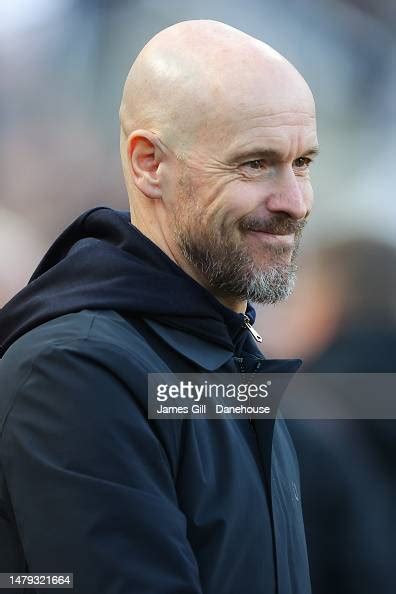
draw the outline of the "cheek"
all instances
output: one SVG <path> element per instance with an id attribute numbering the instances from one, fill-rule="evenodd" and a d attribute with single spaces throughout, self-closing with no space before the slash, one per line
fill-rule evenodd
<path id="1" fill-rule="evenodd" d="M 235 219 L 243 205 L 243 200 L 236 189 L 233 183 L 222 180 L 215 180 L 211 179 L 194 185 L 194 193 L 193 197 L 198 211 L 200 224 L 218 224 L 225 221 Z"/>
<path id="2" fill-rule="evenodd" d="M 233 233 L 241 220 L 256 210 L 262 199 L 262 193 L 256 184 L 246 184 L 238 180 L 228 184 L 211 192 L 208 202 L 206 203 L 205 212 L 203 216 L 203 221 L 207 221 L 207 224 L 220 228 L 228 232 Z"/>
<path id="3" fill-rule="evenodd" d="M 265 197 L 267 189 L 262 184 L 254 183 L 248 183 L 241 181 L 237 181 L 230 189 L 228 197 L 227 206 L 234 216 L 240 218 L 256 210 L 263 202 L 263 197 Z"/>

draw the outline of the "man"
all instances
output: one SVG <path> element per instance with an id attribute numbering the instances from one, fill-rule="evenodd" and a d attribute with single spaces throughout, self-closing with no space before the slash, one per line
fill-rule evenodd
<path id="1" fill-rule="evenodd" d="M 2 310 L 0 340 L 3 357 L 0 363 L 2 436 L 1 447 L 1 531 L 0 572 L 73 572 L 75 593 L 242 594 L 309 594 L 310 590 L 295 452 L 282 420 L 147 420 L 147 373 L 178 372 L 296 371 L 301 361 L 266 361 L 257 347 L 252 303 L 277 303 L 292 291 L 298 240 L 313 203 L 308 167 L 317 149 L 314 104 L 309 88 L 294 68 L 269 46 L 224 24 L 210 21 L 193 21 L 176 24 L 155 36 L 140 53 L 128 75 L 121 104 L 121 154 L 131 214 L 100 207 L 82 214 L 52 245 L 27 286 Z"/>

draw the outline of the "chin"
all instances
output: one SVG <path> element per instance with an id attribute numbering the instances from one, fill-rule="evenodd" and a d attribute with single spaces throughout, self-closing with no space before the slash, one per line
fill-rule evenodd
<path id="1" fill-rule="evenodd" d="M 279 256 L 275 257 L 268 257 L 268 255 L 257 256 L 253 258 L 255 268 L 261 272 L 265 272 L 275 268 L 289 267 L 292 263 L 292 253 L 289 254 L 286 254 L 282 257 Z"/>

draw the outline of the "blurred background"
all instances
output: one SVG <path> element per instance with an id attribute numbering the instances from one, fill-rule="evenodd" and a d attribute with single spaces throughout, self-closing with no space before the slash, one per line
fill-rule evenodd
<path id="1" fill-rule="evenodd" d="M 304 357 L 305 370 L 322 371 L 395 372 L 396 362 L 396 1 L 390 0 L 202 0 L 195 2 L 187 0 L 1 0 L 0 5 L 0 56 L 1 72 L 0 119 L 1 186 L 0 205 L 0 307 L 24 286 L 53 239 L 82 211 L 100 204 L 128 210 L 119 157 L 118 141 L 118 110 L 126 74 L 140 49 L 156 32 L 180 20 L 207 18 L 223 21 L 273 45 L 298 68 L 310 85 L 316 98 L 321 152 L 312 172 L 316 201 L 300 254 L 301 269 L 296 290 L 289 302 L 273 307 L 258 308 L 257 328 L 263 334 L 265 355 L 276 357 Z M 371 427 L 344 425 L 317 429 L 318 425 L 296 423 L 292 429 L 299 447 L 314 593 L 331 593 L 396 592 L 394 561 L 396 524 L 390 513 L 395 494 L 393 463 L 396 433 L 392 424 Z M 367 470 L 352 480 L 347 469 L 355 464 L 349 443 L 355 434 L 365 453 L 359 467 Z M 367 516 L 374 507 L 381 516 L 367 523 Z M 363 504 L 356 512 L 356 498 Z"/>

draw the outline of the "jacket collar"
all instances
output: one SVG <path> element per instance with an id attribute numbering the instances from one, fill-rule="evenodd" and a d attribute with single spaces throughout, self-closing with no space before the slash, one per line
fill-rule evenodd
<path id="1" fill-rule="evenodd" d="M 171 347 L 186 358 L 207 371 L 216 371 L 234 357 L 234 352 L 231 350 L 197 336 L 175 328 L 162 324 L 156 320 L 145 318 L 144 320 L 147 325 Z M 266 359 L 261 352 L 253 342 L 253 339 L 249 340 L 249 351 L 242 354 L 248 356 L 248 358 L 254 358 L 259 365 L 256 367 L 256 371 L 262 373 L 275 373 L 279 372 L 288 373 L 295 373 L 303 362 L 299 359 Z"/>
<path id="2" fill-rule="evenodd" d="M 233 351 L 214 343 L 208 341 L 193 334 L 191 334 L 179 329 L 164 325 L 155 320 L 145 318 L 144 320 L 151 329 L 165 341 L 168 345 L 188 359 L 208 371 L 214 371 L 223 365 L 233 357 Z"/>

